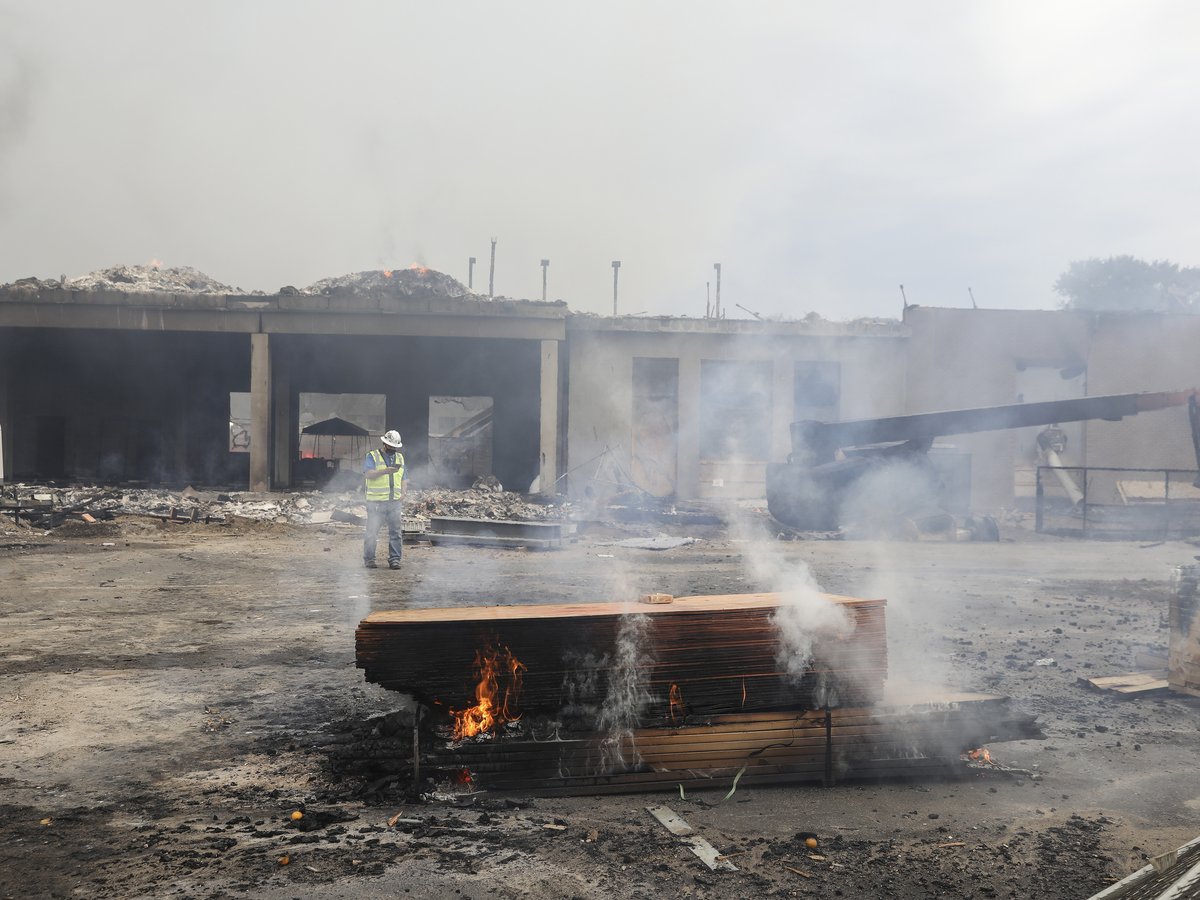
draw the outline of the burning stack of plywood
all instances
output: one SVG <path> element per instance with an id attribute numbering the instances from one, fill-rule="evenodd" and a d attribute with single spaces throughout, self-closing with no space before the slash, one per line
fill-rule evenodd
<path id="1" fill-rule="evenodd" d="M 645 694 L 633 724 L 667 723 L 685 713 L 705 714 L 869 704 L 881 697 L 887 668 L 885 601 L 832 596 L 818 600 L 834 611 L 811 627 L 812 645 L 796 651 L 808 657 L 797 661 L 776 627 L 776 616 L 788 614 L 791 600 L 785 593 L 673 598 L 667 603 L 611 603 L 473 607 L 378 612 L 363 620 L 357 632 L 357 659 L 368 681 L 415 696 L 425 704 L 459 709 L 473 704 L 488 668 L 495 669 L 496 688 L 520 711 L 587 719 L 612 695 L 614 675 Z"/>
<path id="2" fill-rule="evenodd" d="M 897 776 L 958 764 L 961 752 L 989 741 L 1039 736 L 1032 719 L 1011 713 L 1004 698 L 968 695 L 909 698 L 903 705 L 880 705 L 887 671 L 885 601 L 823 595 L 752 594 L 706 597 L 648 596 L 662 602 L 531 605 L 376 612 L 361 622 L 357 635 L 357 659 L 368 681 L 413 695 L 436 714 L 426 718 L 426 762 L 438 768 L 470 773 L 472 783 L 489 789 L 564 794 L 711 786 L 737 779 L 749 783 Z"/>

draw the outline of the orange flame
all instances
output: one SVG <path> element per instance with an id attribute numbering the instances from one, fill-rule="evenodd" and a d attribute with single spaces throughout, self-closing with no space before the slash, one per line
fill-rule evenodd
<path id="1" fill-rule="evenodd" d="M 991 763 L 992 759 L 987 748 L 979 748 L 968 751 L 967 756 L 969 760 L 976 762 Z"/>
<path id="2" fill-rule="evenodd" d="M 682 718 L 685 714 L 685 710 L 680 689 L 677 684 L 672 683 L 670 687 L 669 692 L 669 712 L 672 723 L 676 722 L 678 718 Z"/>
<path id="3" fill-rule="evenodd" d="M 409 269 L 416 272 L 420 276 L 425 276 L 429 272 L 428 268 L 419 264 L 415 263 L 411 265 L 410 264 Z"/>
<path id="4" fill-rule="evenodd" d="M 393 277 L 392 276 L 392 270 L 382 270 L 383 272 L 384 277 L 389 278 Z"/>
<path id="5" fill-rule="evenodd" d="M 491 731 L 495 728 L 508 722 L 516 721 L 521 717 L 513 711 L 521 689 L 522 675 L 527 669 L 506 647 L 501 650 L 476 651 L 475 666 L 480 679 L 475 689 L 476 705 L 467 709 L 450 711 L 454 721 L 453 738 L 457 740 Z M 502 675 L 506 677 L 507 683 L 501 693 L 499 680 Z"/>

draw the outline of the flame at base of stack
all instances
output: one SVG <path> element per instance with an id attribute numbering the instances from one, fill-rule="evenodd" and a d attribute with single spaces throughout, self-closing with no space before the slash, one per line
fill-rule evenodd
<path id="1" fill-rule="evenodd" d="M 522 675 L 527 668 L 505 647 L 499 650 L 489 648 L 476 652 L 475 666 L 479 680 L 475 691 L 476 705 L 463 710 L 449 710 L 453 722 L 453 739 L 458 740 L 494 731 L 497 727 L 520 720 L 520 715 L 515 711 L 520 693 Z"/>

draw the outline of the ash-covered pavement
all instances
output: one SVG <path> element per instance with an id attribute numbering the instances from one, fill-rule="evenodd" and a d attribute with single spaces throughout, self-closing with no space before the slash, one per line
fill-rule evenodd
<path id="1" fill-rule="evenodd" d="M 1078 685 L 1079 677 L 1132 672 L 1137 651 L 1164 646 L 1171 570 L 1200 553 L 1193 544 L 1081 543 L 1027 536 L 999 543 L 772 542 L 752 530 L 689 529 L 697 543 L 659 552 L 612 546 L 613 540 L 645 533 L 632 527 L 583 530 L 576 545 L 546 553 L 413 544 L 400 572 L 360 569 L 360 530 L 341 525 L 188 525 L 121 516 L 90 531 L 79 523 L 46 533 L 9 529 L 0 552 L 0 896 L 366 897 L 383 895 L 494 897 L 808 896 L 1083 897 L 1200 833 L 1200 781 L 1194 774 L 1200 702 L 1168 694 L 1119 700 Z M 828 593 L 887 597 L 892 692 L 930 680 L 954 689 L 1004 693 L 1040 717 L 1047 739 L 990 747 L 998 762 L 1038 776 L 981 773 L 959 780 L 740 789 L 722 803 L 727 784 L 712 792 L 545 799 L 482 796 L 465 808 L 447 801 L 405 802 L 394 784 L 374 785 L 348 762 L 368 749 L 379 717 L 402 707 L 403 699 L 366 684 L 354 663 L 354 627 L 370 611 L 412 606 L 612 599 L 652 591 L 694 595 L 771 589 L 803 562 Z M 736 872 L 711 872 L 644 810 L 660 803 L 670 806 L 738 867 Z"/>

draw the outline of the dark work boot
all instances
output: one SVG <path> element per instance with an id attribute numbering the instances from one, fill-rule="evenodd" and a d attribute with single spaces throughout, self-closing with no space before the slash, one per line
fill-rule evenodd
<path id="1" fill-rule="evenodd" d="M 375 560 L 364 560 L 364 567 L 370 569 L 379 568 Z"/>

